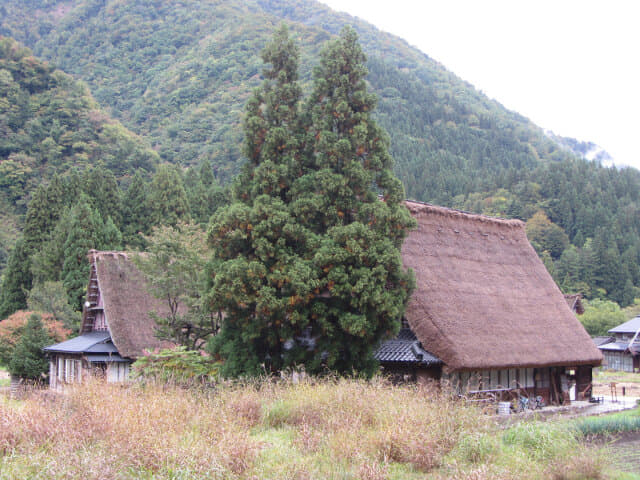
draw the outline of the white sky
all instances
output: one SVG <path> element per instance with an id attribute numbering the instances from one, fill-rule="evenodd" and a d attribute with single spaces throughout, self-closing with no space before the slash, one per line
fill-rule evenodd
<path id="1" fill-rule="evenodd" d="M 552 130 L 557 134 L 597 143 L 613 156 L 616 164 L 640 166 L 640 3 L 632 0 L 545 0 L 529 1 L 509 0 L 422 0 L 320 0 L 335 10 L 346 12 L 400 37 L 441 63 L 448 69 L 506 107 L 526 116 L 542 128 Z"/>

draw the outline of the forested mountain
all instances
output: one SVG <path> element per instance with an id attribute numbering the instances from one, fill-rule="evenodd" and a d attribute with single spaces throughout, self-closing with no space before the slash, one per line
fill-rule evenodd
<path id="1" fill-rule="evenodd" d="M 377 119 L 390 135 L 396 171 L 410 198 L 484 213 L 522 218 L 530 224 L 529 236 L 564 289 L 581 291 L 590 297 L 609 297 L 624 305 L 632 301 L 640 284 L 640 205 L 640 173 L 632 169 L 613 170 L 575 157 L 520 114 L 508 111 L 399 38 L 383 33 L 366 23 L 310 0 L 183 0 L 179 2 L 156 0 L 4 0 L 0 6 L 0 34 L 13 37 L 33 49 L 35 54 L 87 84 L 96 100 L 124 125 L 147 141 L 163 160 L 184 166 L 198 166 L 206 160 L 219 180 L 225 184 L 240 170 L 242 137 L 240 125 L 244 105 L 253 87 L 259 85 L 262 63 L 258 54 L 277 25 L 285 19 L 301 48 L 301 76 L 303 89 L 310 90 L 311 70 L 321 44 L 347 23 L 354 25 L 367 56 L 371 90 L 379 96 Z M 7 166 L 8 156 L 4 151 L 0 158 Z"/>
<path id="2" fill-rule="evenodd" d="M 346 23 L 354 23 L 368 57 L 371 87 L 380 96 L 379 119 L 390 135 L 398 173 L 405 184 L 409 196 L 446 203 L 455 195 L 492 186 L 494 173 L 507 168 L 533 168 L 541 158 L 560 159 L 568 157 L 542 131 L 525 119 L 486 98 L 431 59 L 391 34 L 386 34 L 361 21 L 334 12 L 315 1 L 233 0 L 222 2 L 212 0 L 156 1 L 126 0 L 28 1 L 8 0 L 2 3 L 0 33 L 14 38 L 32 48 L 36 54 L 88 83 L 95 98 L 133 131 L 148 138 L 164 160 L 189 166 L 207 157 L 224 180 L 238 171 L 241 138 L 240 123 L 242 108 L 252 88 L 258 85 L 262 65 L 258 54 L 275 26 L 283 20 L 290 22 L 303 52 L 301 75 L 307 84 L 319 46 Z"/>
<path id="3" fill-rule="evenodd" d="M 6 259 L 7 246 L 12 244 L 20 223 L 18 215 L 25 213 L 32 191 L 40 184 L 49 180 L 55 173 L 62 174 L 72 169 L 81 170 L 93 165 L 101 164 L 121 179 L 129 176 L 139 169 L 151 174 L 159 160 L 157 153 L 151 149 L 145 141 L 108 116 L 97 104 L 84 84 L 32 56 L 31 52 L 11 39 L 0 37 L 0 199 L 2 227 L 0 231 L 0 269 Z"/>

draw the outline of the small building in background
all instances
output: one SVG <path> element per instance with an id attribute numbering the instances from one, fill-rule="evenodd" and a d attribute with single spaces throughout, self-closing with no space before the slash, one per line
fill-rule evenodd
<path id="1" fill-rule="evenodd" d="M 608 331 L 610 335 L 607 341 L 602 342 L 598 347 L 602 352 L 604 356 L 604 365 L 607 369 L 631 372 L 640 372 L 640 316 L 638 316 Z"/>
<path id="2" fill-rule="evenodd" d="M 375 354 L 385 372 L 415 378 L 439 378 L 463 394 L 484 393 L 507 394 L 514 389 L 528 396 L 540 395 L 549 403 L 565 403 L 572 398 L 582 399 L 591 397 L 592 368 L 601 364 L 603 357 L 572 311 L 579 299 L 566 300 L 527 239 L 523 221 L 487 217 L 417 202 L 406 202 L 407 206 L 418 223 L 418 228 L 409 234 L 402 247 L 403 264 L 415 272 L 416 286 L 406 310 L 406 327 L 397 338 L 382 344 Z"/>
<path id="3" fill-rule="evenodd" d="M 156 323 L 149 313 L 154 312 L 161 316 L 168 312 L 168 306 L 148 292 L 146 281 L 132 260 L 131 255 L 123 252 L 106 252 L 91 250 L 89 254 L 90 274 L 86 301 L 84 306 L 80 335 L 69 340 L 43 348 L 50 358 L 50 387 L 55 388 L 65 384 L 79 382 L 91 375 L 104 378 L 108 382 L 122 382 L 128 379 L 130 365 L 147 350 L 170 347 L 171 343 L 155 338 Z"/>

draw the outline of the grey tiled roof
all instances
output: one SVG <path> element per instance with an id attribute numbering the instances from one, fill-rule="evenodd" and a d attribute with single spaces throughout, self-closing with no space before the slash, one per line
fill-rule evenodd
<path id="1" fill-rule="evenodd" d="M 383 343 L 373 355 L 380 363 L 408 363 L 422 365 L 432 365 L 441 364 L 442 361 L 423 349 L 420 343 L 413 332 L 409 329 L 403 327 L 395 339 L 389 340 Z"/>
<path id="2" fill-rule="evenodd" d="M 111 338 L 109 332 L 90 332 L 60 343 L 48 346 L 42 349 L 46 352 L 73 353 L 93 352 L 96 353 L 110 353 L 112 344 L 110 343 L 105 343 Z"/>
<path id="3" fill-rule="evenodd" d="M 613 337 L 609 336 L 597 336 L 592 338 L 593 341 L 596 346 L 600 346 L 609 343 L 613 341 Z"/>
<path id="4" fill-rule="evenodd" d="M 640 329 L 640 316 L 638 316 L 624 323 L 613 328 L 608 331 L 610 333 L 634 333 Z"/>
<path id="5" fill-rule="evenodd" d="M 609 343 L 598 346 L 601 350 L 614 351 L 625 351 L 629 346 L 629 342 L 613 342 Z"/>

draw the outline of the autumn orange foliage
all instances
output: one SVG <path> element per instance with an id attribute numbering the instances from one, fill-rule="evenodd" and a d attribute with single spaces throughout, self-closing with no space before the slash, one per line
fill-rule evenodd
<path id="1" fill-rule="evenodd" d="M 0 322 L 0 344 L 6 348 L 13 348 L 20 337 L 21 331 L 27 323 L 30 316 L 35 313 L 41 316 L 43 323 L 49 334 L 55 342 L 60 342 L 65 340 L 72 333 L 69 329 L 65 328 L 62 322 L 55 320 L 52 314 L 38 312 L 19 310 Z"/>

